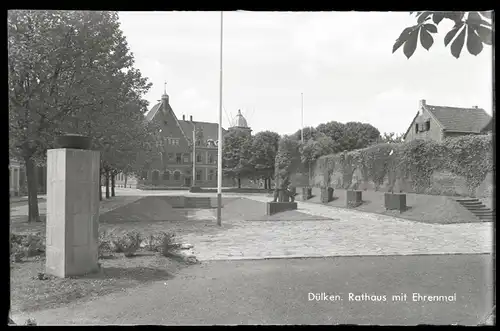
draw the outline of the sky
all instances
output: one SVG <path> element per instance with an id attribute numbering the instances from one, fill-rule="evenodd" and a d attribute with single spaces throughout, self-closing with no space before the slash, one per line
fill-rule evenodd
<path id="1" fill-rule="evenodd" d="M 416 19 L 407 12 L 264 12 L 235 11 L 223 13 L 223 128 L 230 127 L 239 108 L 254 132 L 269 130 L 284 134 L 296 132 L 302 126 L 313 126 L 333 120 L 344 123 L 354 121 L 369 123 L 382 132 L 404 133 L 418 110 L 419 100 L 425 99 L 427 104 L 462 107 L 478 106 L 492 114 L 492 48 L 488 46 L 477 56 L 470 55 L 464 46 L 459 60 L 453 57 L 442 39 L 453 24 L 445 20 L 438 27 L 439 34 L 434 34 L 434 44 L 428 52 L 420 44 L 410 60 L 405 57 L 401 49 L 392 54 L 392 46 L 403 29 L 416 23 Z M 221 21 L 219 12 L 119 12 L 121 28 L 135 57 L 135 65 L 154 85 L 145 97 L 150 103 L 150 109 L 160 99 L 165 87 L 172 107 L 178 118 L 193 116 L 194 121 L 218 122 L 219 106 Z M 303 122 L 301 115 L 303 99 Z"/>

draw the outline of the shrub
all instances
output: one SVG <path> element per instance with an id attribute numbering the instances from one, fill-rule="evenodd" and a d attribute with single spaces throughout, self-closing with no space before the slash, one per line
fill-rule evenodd
<path id="1" fill-rule="evenodd" d="M 179 247 L 179 244 L 178 244 L 174 242 L 175 234 L 176 233 L 168 233 L 162 232 L 160 235 L 160 245 L 159 250 L 163 256 L 168 256 L 171 251 Z"/>
<path id="2" fill-rule="evenodd" d="M 20 262 L 24 258 L 42 255 L 45 253 L 45 240 L 41 233 L 29 234 L 19 234 L 11 233 L 10 238 L 10 253 L 11 257 L 14 262 Z"/>
<path id="3" fill-rule="evenodd" d="M 360 170 L 364 181 L 373 181 L 376 191 L 384 184 L 386 177 L 388 181 L 388 190 L 392 191 L 397 180 L 410 181 L 413 190 L 419 193 L 430 192 L 437 192 L 436 189 L 431 189 L 432 176 L 434 172 L 443 170 L 465 178 L 470 195 L 474 195 L 474 191 L 484 180 L 489 172 L 494 171 L 493 156 L 493 143 L 491 135 L 469 135 L 455 138 L 449 138 L 442 142 L 415 140 L 404 143 L 385 143 L 374 145 L 358 150 L 323 156 L 317 159 L 315 164 L 316 168 L 323 176 L 323 186 L 327 187 L 330 183 L 331 175 L 335 172 L 342 174 L 342 181 L 337 187 L 350 188 L 353 174 L 356 168 Z M 443 188 L 439 194 L 457 195 Z"/>
<path id="4" fill-rule="evenodd" d="M 133 232 L 128 232 L 120 236 L 114 237 L 116 238 L 111 239 L 111 250 L 117 253 L 123 253 L 127 257 L 133 256 L 140 246 L 141 242 L 141 238 L 140 234 L 136 231 L 131 231 Z"/>

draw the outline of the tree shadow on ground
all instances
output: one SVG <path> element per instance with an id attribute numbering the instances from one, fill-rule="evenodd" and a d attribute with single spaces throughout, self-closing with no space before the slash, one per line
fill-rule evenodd
<path id="1" fill-rule="evenodd" d="M 155 281 L 166 280 L 174 278 L 174 274 L 164 269 L 148 267 L 129 267 L 131 268 L 117 267 L 107 266 L 101 268 L 99 272 L 80 277 L 73 279 L 121 279 L 132 280 L 140 282 L 148 282 Z"/>

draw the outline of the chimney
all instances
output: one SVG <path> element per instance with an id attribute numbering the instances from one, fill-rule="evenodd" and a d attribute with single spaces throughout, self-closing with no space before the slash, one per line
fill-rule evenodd
<path id="1" fill-rule="evenodd" d="M 423 108 L 426 104 L 426 100 L 425 99 L 421 99 L 423 100 L 420 100 L 419 105 L 419 109 Z"/>
<path id="2" fill-rule="evenodd" d="M 185 121 L 185 115 L 182 115 L 182 120 Z"/>
<path id="3" fill-rule="evenodd" d="M 471 108 L 475 109 L 478 109 L 478 106 L 474 106 Z"/>
<path id="4" fill-rule="evenodd" d="M 190 116 L 190 120 L 192 123 L 193 119 L 192 115 L 190 115 Z"/>

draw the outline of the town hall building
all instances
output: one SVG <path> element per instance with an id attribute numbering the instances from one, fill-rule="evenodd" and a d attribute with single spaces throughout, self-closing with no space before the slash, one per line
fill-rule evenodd
<path id="1" fill-rule="evenodd" d="M 146 121 L 152 121 L 159 126 L 161 139 L 157 143 L 158 155 L 150 163 L 148 169 L 144 169 L 137 181 L 138 188 L 153 186 L 169 188 L 197 186 L 202 187 L 217 187 L 218 123 L 196 121 L 193 117 L 182 115 L 182 120 L 177 117 L 169 103 L 169 96 L 164 92 L 160 102 L 155 105 L 147 112 L 145 117 Z M 242 114 L 239 110 L 234 126 L 226 130 L 222 128 L 223 135 L 231 130 L 238 130 L 251 134 L 251 130 Z M 224 187 L 233 186 L 233 179 L 223 178 L 222 183 Z M 193 174 L 193 135 L 195 140 L 195 174 Z M 118 176 L 117 185 L 124 185 L 121 180 L 123 176 Z"/>

